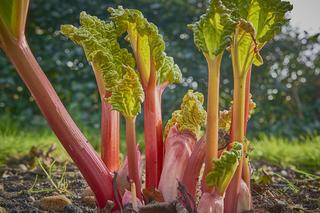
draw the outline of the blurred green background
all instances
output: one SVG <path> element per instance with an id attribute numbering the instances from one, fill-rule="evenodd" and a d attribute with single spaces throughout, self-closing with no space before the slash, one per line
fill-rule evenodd
<path id="1" fill-rule="evenodd" d="M 65 24 L 78 24 L 79 13 L 84 10 L 103 19 L 107 18 L 106 8 L 120 5 L 141 10 L 147 18 L 158 26 L 166 42 L 168 55 L 173 56 L 180 67 L 184 76 L 182 84 L 170 86 L 166 91 L 163 98 L 163 106 L 164 120 L 168 119 L 173 110 L 178 108 L 182 97 L 186 91 L 191 88 L 206 93 L 207 83 L 207 70 L 204 58 L 194 45 L 192 33 L 186 25 L 197 20 L 200 15 L 204 13 L 207 0 L 141 0 L 137 1 L 103 0 L 90 1 L 84 0 L 63 1 L 59 0 L 31 0 L 27 29 L 27 35 L 30 45 L 40 64 L 67 108 L 76 122 L 86 129 L 99 129 L 100 123 L 99 99 L 93 73 L 84 56 L 82 49 L 63 37 L 59 31 L 60 25 Z M 249 137 L 264 135 L 280 136 L 291 139 L 319 135 L 320 129 L 320 38 L 319 34 L 311 34 L 299 31 L 289 25 L 283 28 L 281 33 L 263 49 L 264 66 L 253 68 L 252 85 L 252 92 L 257 108 L 249 124 Z M 21 129 L 33 129 L 38 130 L 46 127 L 46 123 L 27 89 L 2 52 L 0 51 L 0 117 L 2 125 L 7 126 L 7 122 L 13 124 Z M 228 108 L 232 95 L 232 72 L 229 55 L 225 53 L 223 61 L 221 76 L 221 108 Z M 142 114 L 138 119 L 138 125 L 142 128 Z"/>

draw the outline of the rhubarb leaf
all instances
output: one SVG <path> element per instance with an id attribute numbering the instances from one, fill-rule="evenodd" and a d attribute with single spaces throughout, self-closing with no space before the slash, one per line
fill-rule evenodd
<path id="1" fill-rule="evenodd" d="M 263 46 L 270 40 L 280 31 L 282 26 L 288 22 L 285 16 L 286 13 L 292 10 L 292 6 L 289 2 L 278 0 L 272 0 L 268 1 L 262 0 L 222 0 L 224 5 L 231 10 L 234 21 L 238 22 L 234 40 L 238 43 L 240 62 L 238 65 L 238 69 L 242 71 L 247 70 L 252 63 L 257 66 L 261 65 L 263 61 L 259 53 Z"/>
<path id="2" fill-rule="evenodd" d="M 214 187 L 218 191 L 220 195 L 223 195 L 229 184 L 239 164 L 240 159 L 242 154 L 242 144 L 237 142 L 233 144 L 233 148 L 229 151 L 224 151 L 219 159 L 213 161 L 214 165 L 214 170 L 209 172 L 206 177 L 206 184 L 210 187 Z"/>
<path id="3" fill-rule="evenodd" d="M 115 86 L 125 73 L 125 69 L 123 65 L 135 68 L 135 62 L 133 56 L 129 53 L 127 49 L 121 48 L 117 40 L 119 33 L 116 29 L 113 23 L 107 23 L 101 20 L 94 16 L 89 15 L 84 12 L 81 12 L 80 17 L 80 26 L 81 27 L 77 28 L 71 25 L 62 25 L 61 28 L 62 33 L 84 49 L 88 61 L 94 64 L 102 74 L 104 79 L 106 89 L 110 92 L 113 87 Z"/>
<path id="4" fill-rule="evenodd" d="M 18 37 L 22 34 L 24 34 L 24 31 L 27 14 L 28 9 L 29 1 L 25 0 L 26 1 L 16 0 L 3 0 L 1 1 L 0 12 L 0 20 L 10 32 L 10 33 L 16 37 Z M 5 29 L 0 29 L 3 30 Z"/>
<path id="5" fill-rule="evenodd" d="M 139 77 L 136 72 L 132 68 L 128 66 L 123 66 L 126 72 L 121 80 L 117 82 L 117 86 L 112 87 L 112 95 L 106 100 L 111 104 L 113 109 L 118 111 L 127 118 L 132 118 L 136 116 L 141 110 L 141 104 L 144 99 L 144 93 L 140 82 Z"/>
<path id="6" fill-rule="evenodd" d="M 181 105 L 181 109 L 173 112 L 172 117 L 167 123 L 165 129 L 165 136 L 167 135 L 169 131 L 172 126 L 176 125 L 178 129 L 180 132 L 187 131 L 193 134 L 197 138 L 199 138 L 200 134 L 201 127 L 203 127 L 204 126 L 206 122 L 206 118 L 207 114 L 203 107 L 204 97 L 201 93 L 197 92 L 194 92 L 190 89 L 184 97 Z"/>
<path id="7" fill-rule="evenodd" d="M 190 29 L 194 32 L 194 41 L 198 49 L 206 55 L 208 55 L 210 59 L 214 59 L 218 55 L 224 51 L 224 50 L 229 44 L 231 40 L 231 35 L 233 31 L 234 27 L 234 23 L 230 15 L 231 11 L 226 8 L 222 3 L 221 0 L 211 0 L 209 3 L 209 7 L 204 15 L 201 16 L 199 21 L 189 25 Z"/>
<path id="8" fill-rule="evenodd" d="M 83 47 L 87 58 L 102 74 L 106 90 L 112 94 L 107 100 L 112 106 L 113 110 L 117 110 L 126 117 L 134 117 L 141 111 L 141 101 L 143 103 L 144 95 L 140 81 L 138 76 L 134 69 L 135 65 L 135 61 L 132 55 L 125 48 L 121 48 L 117 40 L 121 33 L 118 28 L 116 28 L 113 22 L 108 23 L 101 20 L 94 16 L 91 16 L 81 11 L 80 18 L 80 27 L 78 28 L 71 25 L 65 25 L 61 26 L 62 33 L 78 44 Z"/>
<path id="9" fill-rule="evenodd" d="M 171 83 L 169 84 L 176 83 L 180 83 L 182 79 L 182 75 L 178 65 L 175 64 L 173 58 L 171 57 L 166 56 L 163 66 L 160 69 L 158 73 L 158 76 L 159 84 Z"/>
<path id="10" fill-rule="evenodd" d="M 179 81 L 181 73 L 177 65 L 174 64 L 173 59 L 166 56 L 165 52 L 165 44 L 161 34 L 159 34 L 158 29 L 154 24 L 149 22 L 143 15 L 140 11 L 132 9 L 125 9 L 121 7 L 116 8 L 118 9 L 110 8 L 108 10 L 111 15 L 111 20 L 115 22 L 119 31 L 123 33 L 127 33 L 127 38 L 129 41 L 133 50 L 137 63 L 138 69 L 140 73 L 142 82 L 144 86 L 148 85 L 151 72 L 153 71 L 153 67 L 157 72 L 157 76 L 163 77 L 156 82 L 160 83 L 165 82 L 174 83 Z M 172 69 L 170 70 L 163 69 L 167 67 L 172 67 Z M 162 78 L 167 76 L 167 79 Z M 160 74 L 163 72 L 165 74 Z"/>

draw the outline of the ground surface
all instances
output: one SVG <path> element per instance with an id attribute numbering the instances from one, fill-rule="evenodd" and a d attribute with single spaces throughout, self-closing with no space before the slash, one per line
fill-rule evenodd
<path id="1" fill-rule="evenodd" d="M 45 151 L 39 149 L 33 148 L 28 155 L 18 158 L 9 159 L 5 165 L 3 164 L 0 169 L 0 206 L 10 212 L 44 212 L 43 207 L 41 207 L 41 199 L 49 196 L 63 194 L 71 200 L 72 204 L 68 205 L 61 210 L 61 212 L 94 212 L 94 207 L 92 207 L 92 203 L 85 200 L 83 194 L 86 184 L 76 167 L 71 162 L 67 163 L 63 161 L 55 162 L 52 153 L 55 147 L 52 147 Z M 253 196 L 253 201 L 255 208 L 255 212 L 320 212 L 320 179 L 317 173 L 312 174 L 301 171 L 293 167 L 285 169 L 279 166 L 273 166 L 268 162 L 261 160 L 255 160 L 253 165 L 254 169 L 252 190 Z"/>

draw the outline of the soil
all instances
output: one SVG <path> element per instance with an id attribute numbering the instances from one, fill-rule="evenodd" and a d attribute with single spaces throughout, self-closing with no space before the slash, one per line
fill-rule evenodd
<path id="1" fill-rule="evenodd" d="M 50 155 L 50 150 L 46 152 L 34 149 L 29 155 L 22 158 L 14 158 L 8 161 L 7 164 L 0 167 L 0 213 L 5 212 L 45 212 L 41 206 L 40 200 L 45 197 L 62 194 L 69 198 L 72 204 L 66 206 L 59 212 L 95 212 L 95 208 L 89 203 L 84 201 L 83 195 L 87 185 L 75 165 L 69 162 L 55 162 Z M 252 194 L 253 198 L 254 212 L 320 212 L 320 181 L 319 174 L 316 175 L 303 172 L 294 168 L 283 168 L 271 165 L 267 162 L 259 161 L 255 161 L 253 164 Z M 40 161 L 43 168 L 38 165 Z M 45 175 L 45 171 L 50 174 Z"/>

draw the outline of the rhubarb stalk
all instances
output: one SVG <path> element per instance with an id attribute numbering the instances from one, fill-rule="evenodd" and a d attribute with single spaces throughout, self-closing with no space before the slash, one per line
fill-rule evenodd
<path id="1" fill-rule="evenodd" d="M 102 74 L 94 64 L 91 64 L 93 68 L 98 88 L 100 97 L 101 105 L 101 158 L 111 172 L 118 171 L 120 164 L 120 159 L 119 155 L 120 151 L 119 146 L 120 137 L 119 133 L 120 127 L 120 121 L 119 112 L 112 110 L 112 106 L 105 100 L 112 95 L 106 91 L 104 83 Z"/>
<path id="2" fill-rule="evenodd" d="M 113 194 L 112 187 L 112 175 L 103 163 L 99 158 L 94 150 L 85 137 L 78 128 L 66 110 L 54 89 L 37 62 L 30 49 L 24 35 L 24 29 L 28 6 L 29 1 L 12 1 L 7 5 L 2 5 L 8 14 L 16 18 L 13 22 L 6 21 L 5 13 L 0 9 L 0 45 L 3 50 L 12 63 L 16 68 L 18 73 L 30 91 L 45 118 L 47 119 L 48 123 L 66 150 L 80 170 L 96 197 L 98 207 L 103 208 L 106 206 L 107 200 L 112 200 Z"/>
<path id="3" fill-rule="evenodd" d="M 127 117 L 126 120 L 126 142 L 128 153 L 127 151 L 128 162 L 128 166 L 129 176 L 132 180 L 134 183 L 136 189 L 137 196 L 140 200 L 142 199 L 141 190 L 141 186 L 139 174 L 139 169 L 138 164 L 139 166 L 137 153 L 135 150 L 137 145 L 136 144 L 136 136 L 135 121 L 135 117 Z"/>
<path id="4" fill-rule="evenodd" d="M 208 68 L 208 102 L 207 107 L 208 111 L 207 122 L 207 139 L 206 148 L 205 165 L 205 170 L 204 174 L 207 174 L 209 170 L 212 170 L 212 160 L 217 159 L 218 157 L 218 136 L 219 126 L 218 122 L 219 118 L 219 92 L 220 70 L 220 66 L 222 57 L 222 53 L 216 56 L 214 60 L 210 60 L 207 56 Z"/>

